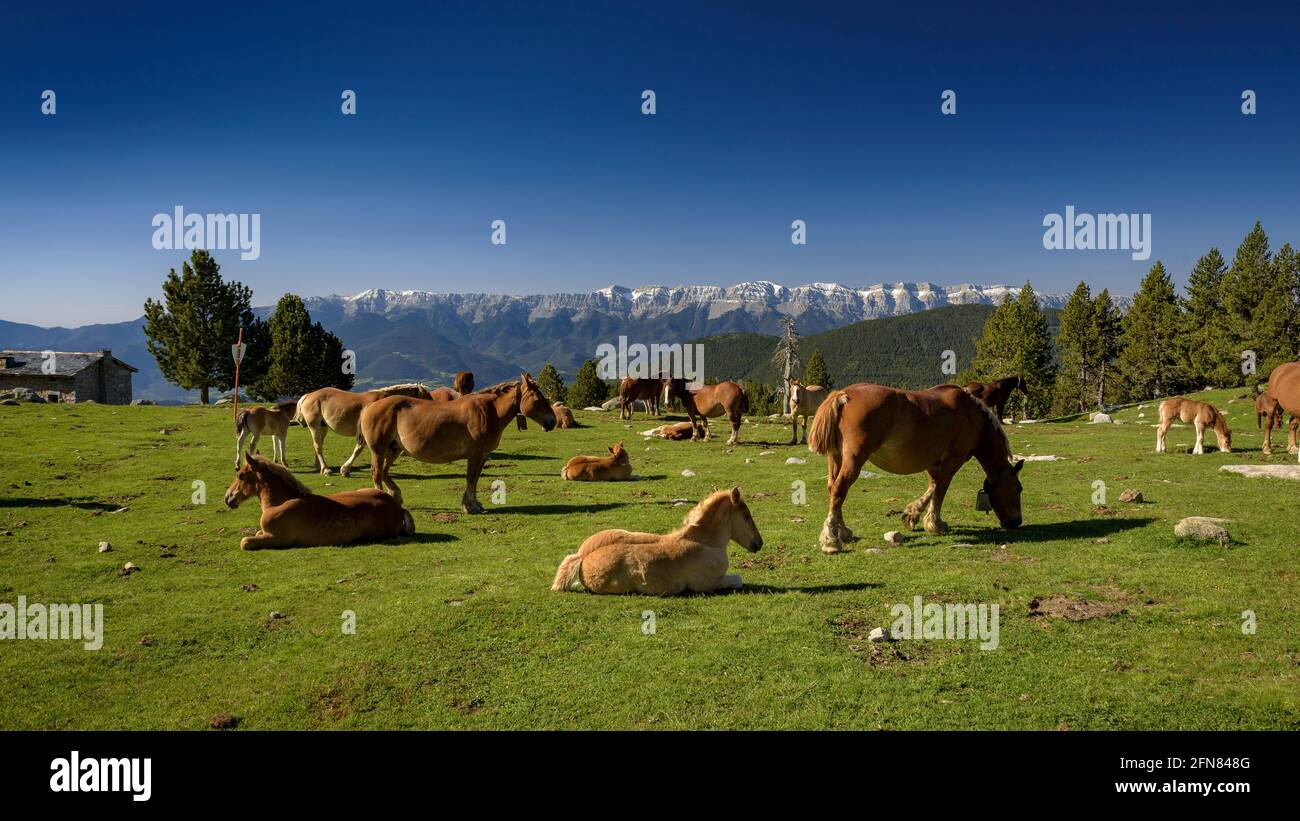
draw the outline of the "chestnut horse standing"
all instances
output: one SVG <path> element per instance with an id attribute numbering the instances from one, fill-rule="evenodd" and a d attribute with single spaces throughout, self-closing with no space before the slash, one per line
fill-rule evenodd
<path id="1" fill-rule="evenodd" d="M 1162 401 L 1159 407 L 1159 422 L 1157 432 L 1156 453 L 1166 453 L 1166 434 L 1174 422 L 1180 420 L 1186 424 L 1194 424 L 1196 437 L 1193 453 L 1199 455 L 1204 453 L 1204 435 L 1207 428 L 1214 428 L 1220 452 L 1231 452 L 1231 432 L 1222 413 L 1209 403 L 1191 400 L 1181 397 L 1175 397 Z"/>
<path id="2" fill-rule="evenodd" d="M 326 496 L 314 494 L 285 468 L 249 451 L 225 495 L 225 503 L 233 510 L 248 498 L 258 496 L 261 506 L 260 529 L 255 535 L 243 538 L 239 546 L 244 550 L 301 546 L 340 545 L 358 541 L 379 541 L 416 532 L 413 517 L 391 495 L 370 489 L 354 490 Z"/>
<path id="3" fill-rule="evenodd" d="M 559 592 L 585 589 L 592 594 L 618 594 L 635 593 L 658 596 L 741 588 L 743 582 L 738 574 L 728 574 L 728 543 L 733 541 L 753 553 L 761 548 L 763 540 L 738 487 L 713 493 L 687 514 L 680 529 L 666 535 L 615 530 L 601 531 L 587 538 L 576 552 L 565 557 L 558 568 L 551 589 Z"/>
<path id="4" fill-rule="evenodd" d="M 709 433 L 708 418 L 727 416 L 731 423 L 732 432 L 726 444 L 736 444 L 743 414 L 749 411 L 749 399 L 747 391 L 734 381 L 725 381 L 712 385 L 705 385 L 697 390 L 688 390 L 685 378 L 675 377 L 668 380 L 664 393 L 680 399 L 690 419 L 693 430 L 692 440 L 706 439 Z"/>
<path id="5" fill-rule="evenodd" d="M 620 441 L 615 446 L 609 447 L 609 456 L 599 457 L 581 455 L 573 457 L 560 472 L 564 480 L 590 481 L 626 481 L 632 477 L 632 469 L 628 454 L 624 447 L 624 443 Z"/>
<path id="6" fill-rule="evenodd" d="M 619 392 L 620 402 L 620 419 L 632 419 L 634 402 L 640 400 L 644 402 L 648 416 L 652 415 L 659 416 L 659 402 L 664 380 L 648 378 L 629 378 L 622 379 Z"/>
<path id="7" fill-rule="evenodd" d="M 1293 414 L 1288 442 L 1289 446 L 1295 443 L 1297 425 L 1296 418 L 1300 413 L 1300 361 L 1282 364 L 1272 370 L 1268 379 L 1267 397 L 1278 406 L 1279 425 L 1281 410 Z M 1271 426 L 1266 434 L 1265 453 L 1271 452 Z"/>
<path id="8" fill-rule="evenodd" d="M 287 464 L 284 450 L 288 427 L 292 422 L 295 412 L 296 402 L 284 402 L 270 408 L 262 407 L 254 407 L 240 411 L 236 419 L 235 428 L 237 439 L 236 470 L 240 467 L 245 437 L 252 435 L 249 450 L 256 450 L 259 437 L 265 433 L 272 437 L 273 451 L 273 460 L 282 464 Z"/>
<path id="9" fill-rule="evenodd" d="M 989 383 L 972 382 L 965 385 L 964 390 L 982 402 L 991 409 L 995 410 L 999 420 L 1005 418 L 1005 407 L 1013 391 L 1018 389 L 1027 396 L 1027 384 L 1023 376 L 1011 376 Z"/>
<path id="10" fill-rule="evenodd" d="M 322 475 L 330 474 L 323 452 L 323 443 L 327 430 L 348 437 L 356 437 L 358 433 L 358 422 L 363 409 L 377 400 L 394 395 L 417 397 L 425 399 L 430 398 L 430 393 L 422 384 L 412 383 L 392 386 L 364 392 L 352 392 L 330 387 L 320 389 L 306 394 L 298 400 L 294 421 L 304 425 L 310 431 L 318 469 Z M 351 455 L 341 467 L 339 472 L 345 477 L 349 476 L 353 462 L 364 446 L 358 441 Z"/>
<path id="11" fill-rule="evenodd" d="M 803 386 L 799 380 L 791 378 L 788 383 L 789 387 L 789 405 L 792 418 L 792 438 L 789 444 L 795 444 L 799 443 L 798 430 L 799 417 L 803 416 L 804 428 L 803 440 L 806 444 L 810 419 L 814 416 L 817 410 L 829 395 L 829 390 L 819 385 Z"/>
<path id="12" fill-rule="evenodd" d="M 406 453 L 421 461 L 432 463 L 467 461 L 466 486 L 461 500 L 464 513 L 481 513 L 484 509 L 476 498 L 477 482 L 487 459 L 498 445 L 505 427 L 518 416 L 531 418 L 549 432 L 555 425 L 555 417 L 550 405 L 530 375 L 522 374 L 519 382 L 493 388 L 446 402 L 440 402 L 397 396 L 381 399 L 366 407 L 360 417 L 360 436 L 370 449 L 372 482 L 377 490 L 386 486 L 400 503 L 402 494 L 390 475 L 391 465 L 400 454 Z"/>
<path id="13" fill-rule="evenodd" d="M 472 372 L 468 371 L 458 371 L 454 378 L 452 389 L 460 395 L 471 393 L 474 391 L 474 376 Z"/>
<path id="14" fill-rule="evenodd" d="M 1264 443 L 1262 451 L 1265 455 L 1271 455 L 1272 451 L 1271 435 L 1274 427 L 1282 428 L 1285 414 L 1277 400 L 1271 399 L 1265 391 L 1256 395 L 1255 400 L 1255 407 L 1257 419 L 1257 430 L 1264 429 Z M 1287 446 L 1288 452 L 1297 452 L 1297 433 L 1300 428 L 1300 418 L 1293 414 L 1288 430 L 1288 441 Z M 1267 427 L 1262 423 L 1267 418 Z"/>
<path id="15" fill-rule="evenodd" d="M 940 385 L 924 391 L 906 391 L 864 382 L 832 392 L 817 412 L 808 439 L 808 450 L 828 456 L 829 512 L 819 539 L 823 553 L 843 551 L 843 541 L 854 537 L 842 518 L 842 507 L 849 490 L 867 461 L 895 475 L 928 472 L 928 491 L 905 507 L 903 523 L 912 530 L 924 514 L 924 527 L 927 533 L 942 534 L 949 529 L 941 517 L 941 508 L 950 483 L 960 467 L 974 457 L 987 474 L 984 489 L 1003 527 L 1013 528 L 1022 524 L 1019 474 L 1024 460 L 1013 461 L 1009 440 L 992 410 L 955 385 Z"/>

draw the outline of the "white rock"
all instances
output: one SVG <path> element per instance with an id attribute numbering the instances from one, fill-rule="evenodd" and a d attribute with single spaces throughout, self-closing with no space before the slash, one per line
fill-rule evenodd
<path id="1" fill-rule="evenodd" d="M 1174 530 L 1175 535 L 1181 538 L 1186 538 L 1204 541 L 1218 542 L 1225 545 L 1230 539 L 1229 532 L 1218 523 L 1226 520 L 1207 517 L 1198 517 L 1194 516 L 1185 518 L 1176 524 Z"/>
<path id="2" fill-rule="evenodd" d="M 1113 422 L 1112 417 L 1105 413 L 1101 412 L 1094 412 L 1090 418 L 1090 423 L 1095 424 L 1109 424 Z"/>
<path id="3" fill-rule="evenodd" d="M 1023 456 L 1017 455 L 1012 458 L 1018 460 L 1022 460 L 1028 462 L 1034 462 L 1055 461 L 1059 460 L 1059 457 L 1055 455 L 1033 455 Z"/>
<path id="4" fill-rule="evenodd" d="M 889 531 L 884 533 L 884 540 L 889 544 L 895 546 L 901 545 L 904 540 L 902 532 L 896 531 Z"/>
<path id="5" fill-rule="evenodd" d="M 883 549 L 876 547 L 871 548 L 867 548 L 864 552 L 871 555 L 880 555 L 884 553 Z"/>
<path id="6" fill-rule="evenodd" d="M 583 408 L 584 411 L 599 412 L 604 412 L 605 408 L 598 406 L 588 406 Z"/>
<path id="7" fill-rule="evenodd" d="M 774 451 L 766 450 L 768 451 L 763 451 L 758 454 L 760 456 L 765 456 L 774 455 L 775 453 Z"/>
<path id="8" fill-rule="evenodd" d="M 690 469 L 684 469 L 681 473 L 682 476 L 687 478 L 694 477 L 698 474 Z"/>
<path id="9" fill-rule="evenodd" d="M 789 457 L 784 463 L 794 465 L 799 465 L 806 464 L 807 460 L 800 457 Z"/>
<path id="10" fill-rule="evenodd" d="M 1219 470 L 1254 478 L 1265 477 L 1300 480 L 1300 464 L 1294 464 L 1288 465 L 1279 464 L 1275 465 L 1222 465 Z"/>
<path id="11" fill-rule="evenodd" d="M 98 546 L 98 552 L 103 553 L 109 552 L 113 550 L 111 543 L 107 541 L 101 541 Z"/>
<path id="12" fill-rule="evenodd" d="M 124 564 L 122 570 L 123 574 L 128 575 L 139 571 L 141 569 L 133 563 L 129 561 Z"/>
<path id="13" fill-rule="evenodd" d="M 896 640 L 889 632 L 886 628 L 877 627 L 872 629 L 871 633 L 869 635 L 869 640 L 873 642 L 892 641 Z"/>

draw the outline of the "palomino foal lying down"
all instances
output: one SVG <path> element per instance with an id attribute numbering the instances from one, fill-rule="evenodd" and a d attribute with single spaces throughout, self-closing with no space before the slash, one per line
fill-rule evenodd
<path id="1" fill-rule="evenodd" d="M 343 492 L 327 496 L 315 495 L 285 468 L 250 452 L 225 495 L 225 503 L 233 510 L 249 497 L 258 496 L 261 506 L 260 528 L 257 534 L 241 540 L 240 547 L 244 550 L 301 546 L 340 545 L 358 541 L 379 541 L 415 532 L 413 517 L 388 493 L 371 489 Z"/>
<path id="2" fill-rule="evenodd" d="M 567 480 L 590 481 L 625 481 L 631 478 L 632 470 L 628 454 L 624 447 L 622 441 L 609 448 L 610 455 L 602 457 L 580 455 L 573 457 L 561 471 L 561 477 Z"/>
<path id="3" fill-rule="evenodd" d="M 615 594 L 636 593 L 661 596 L 739 588 L 742 584 L 739 574 L 728 575 L 727 543 L 734 541 L 753 553 L 762 547 L 762 538 L 738 488 L 713 493 L 688 513 L 681 528 L 667 535 L 613 530 L 602 531 L 586 539 L 577 552 L 565 557 L 558 568 L 552 587 L 553 591 L 586 590 L 595 594 Z"/>
<path id="4" fill-rule="evenodd" d="M 1159 423 L 1157 432 L 1156 453 L 1166 453 L 1166 434 L 1174 422 L 1180 420 L 1184 423 L 1194 425 L 1196 433 L 1195 445 L 1192 453 L 1199 455 L 1204 453 L 1204 436 L 1207 428 L 1214 429 L 1220 452 L 1231 452 L 1231 432 L 1222 413 L 1209 403 L 1191 400 L 1181 397 L 1173 397 L 1162 402 L 1159 407 Z"/>

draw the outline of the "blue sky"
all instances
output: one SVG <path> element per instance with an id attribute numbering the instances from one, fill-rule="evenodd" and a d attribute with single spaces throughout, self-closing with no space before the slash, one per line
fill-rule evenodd
<path id="1" fill-rule="evenodd" d="M 352 293 L 371 287 L 512 293 L 587 290 L 609 285 L 836 281 L 850 286 L 892 281 L 1035 283 L 1041 290 L 1067 291 L 1080 279 L 1127 294 L 1149 266 L 1120 251 L 1046 251 L 1042 218 L 1073 203 L 1079 211 L 1151 213 L 1154 251 L 1181 281 L 1197 256 L 1217 243 L 1228 255 L 1257 218 L 1275 245 L 1300 243 L 1300 17 L 1291 4 L 1009 6 L 997 11 L 946 6 L 752 3 L 548 4 L 260 5 L 253 11 L 220 6 L 44 4 L 37 11 L 4 11 L 0 42 L 0 319 L 61 326 L 135 318 L 185 252 L 153 250 L 151 218 L 180 204 L 189 212 L 261 213 L 261 259 L 218 252 L 224 273 L 253 287 L 258 305 L 284 294 Z M 1258 93 L 1258 115 L 1242 116 L 1240 94 L 1248 87 Z M 808 245 L 790 244 L 790 221 L 807 220 Z M 340 114 L 340 92 L 358 92 L 358 116 Z M 939 114 L 942 90 L 957 91 L 957 116 Z M 489 243 L 493 219 L 507 220 L 508 245 Z M 57 91 L 58 114 L 42 117 L 40 94 Z M 657 115 L 640 114 L 642 89 L 657 93 Z"/>

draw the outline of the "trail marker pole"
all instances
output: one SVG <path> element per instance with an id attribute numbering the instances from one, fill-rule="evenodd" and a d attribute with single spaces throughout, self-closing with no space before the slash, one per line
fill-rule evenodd
<path id="1" fill-rule="evenodd" d="M 246 347 L 242 341 L 243 331 L 242 326 L 239 330 L 238 340 L 236 344 L 232 346 L 232 353 L 235 364 L 234 397 L 233 406 L 233 412 L 234 418 L 238 419 L 239 385 L 239 381 L 240 365 L 245 352 Z"/>

